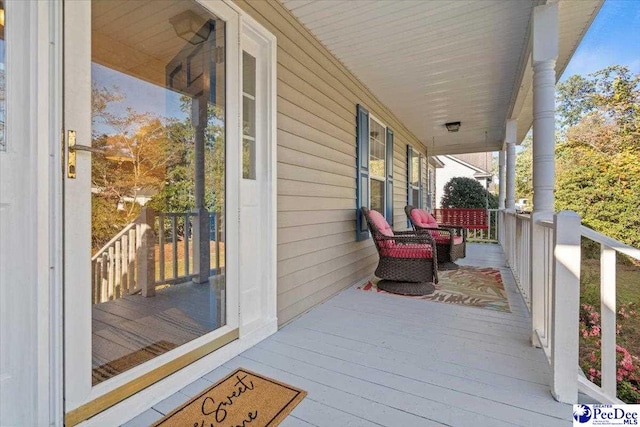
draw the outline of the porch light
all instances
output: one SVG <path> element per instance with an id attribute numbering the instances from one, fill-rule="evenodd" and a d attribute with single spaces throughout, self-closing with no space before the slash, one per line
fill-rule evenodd
<path id="1" fill-rule="evenodd" d="M 461 124 L 460 120 L 456 122 L 451 122 L 445 123 L 445 127 L 447 128 L 448 132 L 458 132 L 460 128 Z"/>
<path id="2" fill-rule="evenodd" d="M 4 5 L 2 1 L 0 1 L 0 26 L 3 27 L 4 27 L 5 23 L 5 14 Z"/>
<path id="3" fill-rule="evenodd" d="M 194 45 L 200 44 L 208 39 L 211 31 L 208 21 L 203 17 L 190 10 L 187 10 L 169 19 L 170 22 L 178 36 L 183 39 Z"/>

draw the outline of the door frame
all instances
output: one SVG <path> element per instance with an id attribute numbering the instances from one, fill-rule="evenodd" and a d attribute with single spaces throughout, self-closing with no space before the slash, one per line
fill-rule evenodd
<path id="1" fill-rule="evenodd" d="M 226 324 L 221 327 L 178 348 L 95 386 L 91 385 L 91 321 L 90 293 L 88 287 L 74 285 L 72 275 L 88 277 L 85 257 L 66 256 L 63 264 L 65 272 L 64 289 L 64 305 L 73 309 L 65 310 L 64 318 L 65 378 L 64 376 L 66 424 L 74 425 L 133 395 L 236 339 L 239 335 L 238 284 L 238 180 L 232 177 L 237 176 L 238 152 L 232 148 L 239 137 L 239 107 L 237 102 L 239 66 L 238 52 L 239 14 L 224 3 L 200 0 L 201 5 L 226 22 L 226 74 L 226 104 L 225 134 L 226 189 L 225 218 L 226 261 L 225 270 L 227 287 L 226 298 Z M 66 7 L 63 25 L 68 40 L 73 40 L 73 49 L 67 48 L 65 57 L 67 72 L 63 77 L 68 83 L 65 95 L 72 97 L 72 102 L 63 104 L 65 130 L 77 130 L 78 144 L 91 145 L 90 117 L 86 109 L 90 102 L 90 65 L 91 49 L 90 42 L 91 4 L 87 2 L 73 2 L 73 7 Z M 71 192 L 88 193 L 86 176 L 90 170 L 90 153 L 78 153 L 77 158 L 78 179 L 67 183 L 65 231 L 66 247 L 70 242 L 87 240 L 86 231 L 90 226 L 82 215 L 74 215 L 74 211 L 85 209 L 86 203 L 74 204 L 75 200 Z M 68 246 L 64 253 L 71 254 Z"/>
<path id="2" fill-rule="evenodd" d="M 227 111 L 227 142 L 226 159 L 227 165 L 238 165 L 234 177 L 227 171 L 226 186 L 227 201 L 226 210 L 227 259 L 226 264 L 227 283 L 231 284 L 227 293 L 227 326 L 184 345 L 176 355 L 162 355 L 142 366 L 137 367 L 107 382 L 92 387 L 84 399 L 74 402 L 67 401 L 67 407 L 63 409 L 64 390 L 71 386 L 65 381 L 62 357 L 64 344 L 62 331 L 56 335 L 53 324 L 49 333 L 55 343 L 47 352 L 53 362 L 51 372 L 54 383 L 49 400 L 53 408 L 61 408 L 57 415 L 50 415 L 61 423 L 66 412 L 80 410 L 75 413 L 71 425 L 84 420 L 86 425 L 120 424 L 171 394 L 277 331 L 276 281 L 277 237 L 276 213 L 277 193 L 276 157 L 277 111 L 276 97 L 277 79 L 277 40 L 274 35 L 230 1 L 195 0 L 227 23 L 227 83 L 226 87 Z M 241 177 L 241 143 L 237 143 L 238 150 L 233 149 L 234 141 L 241 142 L 240 108 L 242 95 L 238 78 L 241 74 L 241 33 L 248 30 L 258 35 L 268 57 L 267 86 L 268 107 L 265 113 L 267 134 L 266 167 L 267 208 L 261 220 L 267 231 L 266 245 L 268 249 L 264 265 L 265 284 L 261 291 L 261 303 L 264 308 L 262 318 L 248 328 L 242 324 L 241 316 L 242 306 L 239 296 L 238 240 L 239 230 L 239 185 Z M 137 376 L 144 372 L 156 371 L 186 356 L 182 366 L 156 377 L 141 387 L 131 388 Z M 64 280 L 62 274 L 51 278 L 57 293 L 49 302 L 50 315 L 63 312 Z M 49 23 L 60 38 L 65 27 L 62 15 L 54 9 L 63 10 L 62 2 L 56 2 L 50 9 Z M 60 191 L 54 192 L 52 205 L 49 211 L 52 219 L 62 223 L 62 196 Z M 60 126 L 53 123 L 50 130 L 52 151 L 60 153 Z M 61 90 L 52 106 L 52 116 L 62 119 L 64 107 Z M 49 249 L 56 254 L 63 246 L 63 235 L 58 231 Z M 48 174 L 52 182 L 60 182 L 61 168 L 52 168 Z M 63 68 L 62 47 L 60 42 L 57 53 L 52 54 L 54 63 L 59 61 L 59 69 Z M 64 76 L 54 75 L 54 68 L 49 73 L 50 80 L 60 84 Z M 54 263 L 59 272 L 63 272 L 64 260 L 62 255 Z"/>
<path id="3" fill-rule="evenodd" d="M 264 283 L 253 298 L 257 298 L 261 307 L 262 318 L 252 321 L 241 320 L 241 337 L 260 327 L 265 317 L 271 321 L 277 321 L 277 306 L 276 302 L 277 288 L 277 139 L 277 79 L 276 75 L 277 65 L 277 39 L 254 19 L 241 12 L 240 37 L 240 62 L 244 51 L 256 56 L 256 93 L 260 102 L 263 97 L 265 102 L 256 103 L 256 151 L 261 150 L 263 155 L 260 176 L 264 182 L 258 182 L 258 192 L 260 196 L 261 217 L 253 221 L 259 221 L 265 233 L 261 251 L 261 258 L 257 263 L 261 280 Z M 242 142 L 240 148 L 240 169 L 242 172 Z M 240 102 L 242 103 L 242 93 L 240 89 Z M 239 135 L 242 139 L 242 128 Z M 243 296 L 241 287 L 241 301 Z"/>

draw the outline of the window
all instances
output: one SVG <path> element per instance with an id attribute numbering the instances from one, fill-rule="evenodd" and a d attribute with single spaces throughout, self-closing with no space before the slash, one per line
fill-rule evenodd
<path id="1" fill-rule="evenodd" d="M 243 96 L 243 142 L 242 175 L 244 179 L 256 180 L 256 77 L 256 59 L 246 52 L 243 52 L 243 86 L 242 90 Z"/>
<path id="2" fill-rule="evenodd" d="M 424 206 L 422 194 L 423 170 L 423 156 L 416 151 L 409 145 L 407 145 L 407 204 L 419 208 L 423 208 Z"/>
<path id="3" fill-rule="evenodd" d="M 390 225 L 393 225 L 393 132 L 379 121 L 370 115 L 366 109 L 358 104 L 357 109 L 357 189 L 356 236 L 357 240 L 363 240 L 369 237 L 366 223 L 363 219 L 360 210 L 363 206 L 381 213 L 385 216 Z"/>
<path id="4" fill-rule="evenodd" d="M 377 121 L 370 117 L 369 122 L 370 133 L 369 134 L 369 140 L 370 176 L 371 180 L 370 185 L 370 209 L 375 210 L 385 215 L 385 206 L 386 152 L 386 129 Z"/>

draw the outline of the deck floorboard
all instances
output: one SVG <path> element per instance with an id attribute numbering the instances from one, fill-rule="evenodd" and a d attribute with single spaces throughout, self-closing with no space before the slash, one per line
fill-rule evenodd
<path id="1" fill-rule="evenodd" d="M 423 426 L 440 425 L 463 426 L 570 426 L 572 418 L 572 406 L 555 402 L 549 391 L 550 370 L 542 350 L 531 347 L 529 315 L 498 245 L 470 244 L 466 258 L 458 262 L 463 265 L 498 268 L 501 272 L 511 307 L 510 313 L 361 291 L 352 286 L 289 323 L 275 334 L 203 377 L 211 384 L 238 367 L 246 368 L 306 390 L 308 394 L 281 426 Z M 166 404 L 154 408 L 166 414 Z"/>

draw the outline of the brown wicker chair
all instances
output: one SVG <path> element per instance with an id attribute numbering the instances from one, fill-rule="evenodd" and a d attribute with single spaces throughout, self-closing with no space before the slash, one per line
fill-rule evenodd
<path id="1" fill-rule="evenodd" d="M 438 283 L 436 246 L 430 234 L 419 234 L 414 231 L 393 231 L 383 216 L 379 213 L 363 207 L 362 212 L 365 218 L 379 254 L 379 264 L 375 271 L 376 276 L 386 281 L 423 283 L 428 282 Z"/>
<path id="2" fill-rule="evenodd" d="M 453 262 L 460 258 L 466 257 L 466 230 L 464 227 L 449 225 L 438 224 L 433 216 L 424 210 L 409 205 L 405 207 L 405 212 L 414 229 L 419 233 L 429 234 L 434 238 L 437 249 L 437 258 L 440 270 L 455 269 L 459 267 Z"/>

